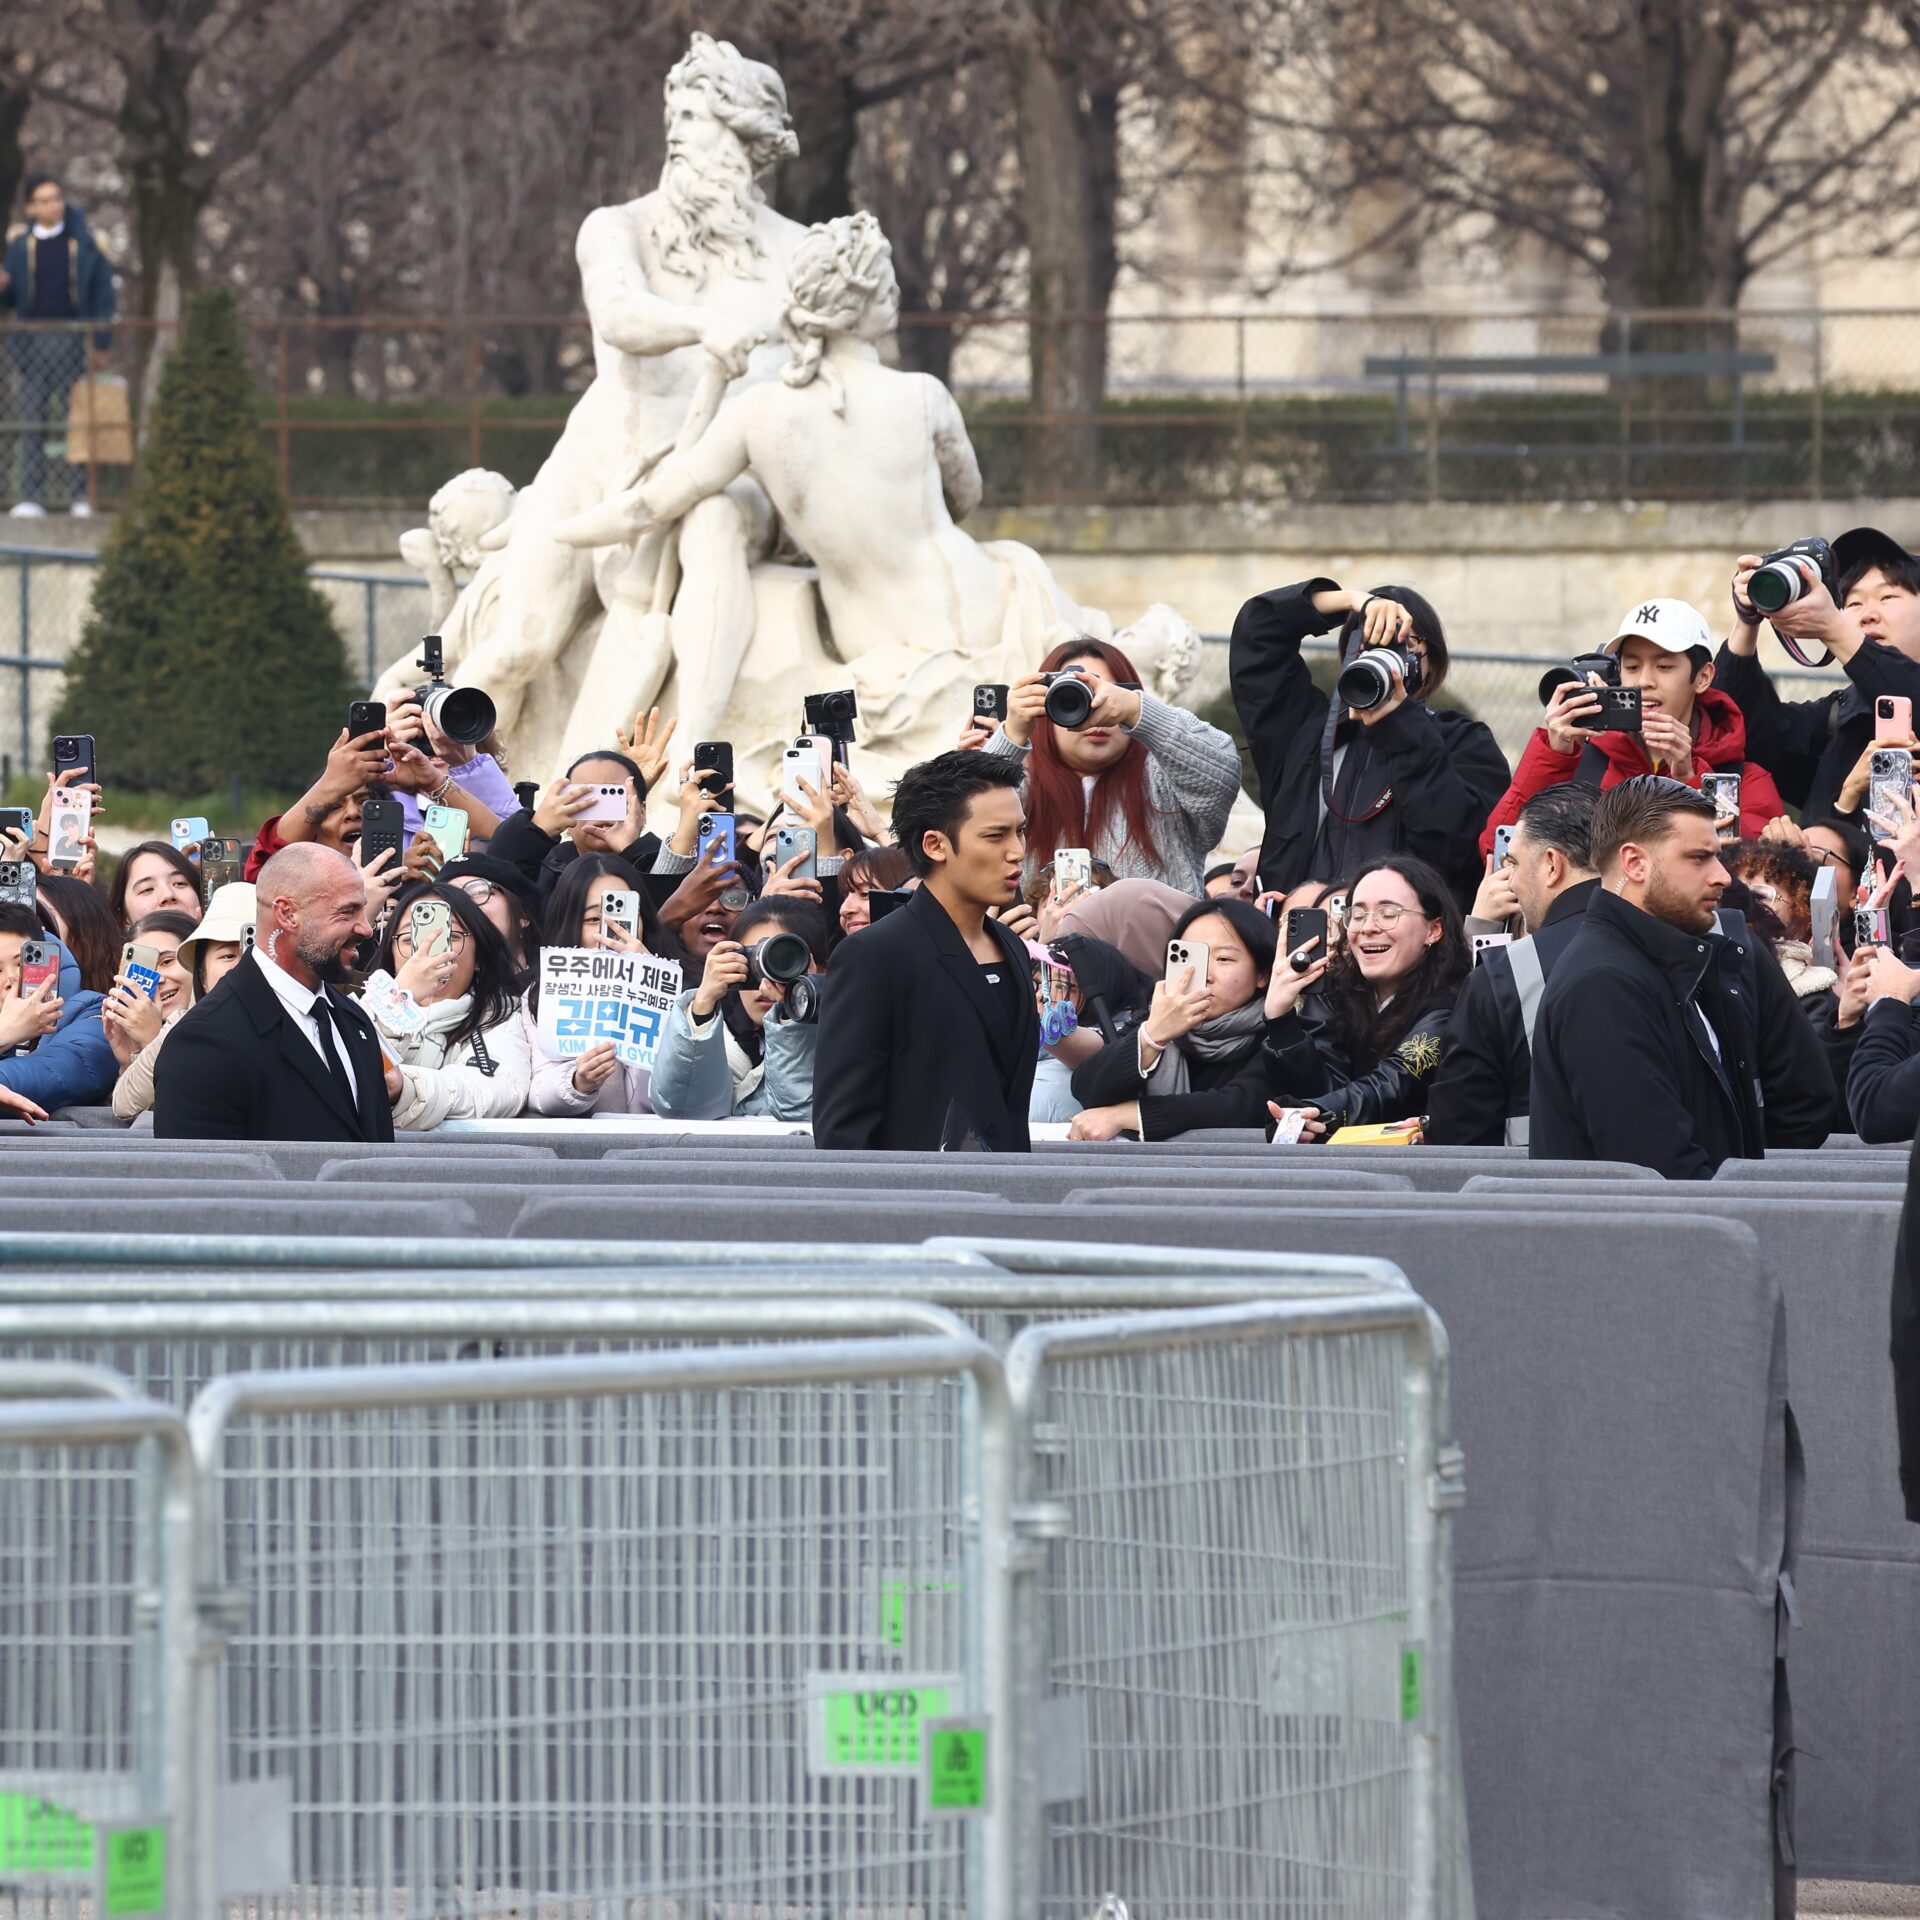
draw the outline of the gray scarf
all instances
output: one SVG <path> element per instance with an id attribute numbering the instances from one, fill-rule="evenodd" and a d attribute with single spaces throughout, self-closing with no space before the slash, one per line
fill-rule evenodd
<path id="1" fill-rule="evenodd" d="M 1162 1054 L 1147 1078 L 1146 1091 L 1149 1096 L 1160 1097 L 1190 1092 L 1190 1057 L 1208 1061 L 1229 1061 L 1249 1051 L 1257 1043 L 1265 1027 L 1264 992 L 1238 1009 L 1213 1017 L 1171 1044 Z"/>

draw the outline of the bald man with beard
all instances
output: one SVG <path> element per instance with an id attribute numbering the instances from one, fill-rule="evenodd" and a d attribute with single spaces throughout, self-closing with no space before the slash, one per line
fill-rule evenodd
<path id="1" fill-rule="evenodd" d="M 763 344 L 777 339 L 789 258 L 807 230 L 773 211 L 754 181 L 797 149 L 779 74 L 702 33 L 666 79 L 667 152 L 659 187 L 632 202 L 591 212 L 579 231 L 576 254 L 594 339 L 596 375 L 536 479 L 518 496 L 504 557 L 497 626 L 455 669 L 458 683 L 483 686 L 496 703 L 501 731 L 511 731 L 529 682 L 557 659 L 592 604 L 594 556 L 553 540 L 552 527 L 616 490 L 637 454 L 671 442 L 684 423 L 703 370 L 714 362 L 732 379 L 754 383 L 772 377 L 785 355 Z M 772 549 L 776 518 L 759 484 L 745 477 L 690 510 L 676 531 L 680 584 L 672 606 L 686 738 L 699 738 L 700 686 L 731 688 L 754 629 L 751 563 Z"/>
<path id="2" fill-rule="evenodd" d="M 289 846 L 266 862 L 256 880 L 255 947 L 173 1028 L 155 1066 L 155 1134 L 166 1138 L 346 1141 L 392 1141 L 392 1097 L 399 1075 L 387 1069 L 370 1020 L 341 990 L 372 937 L 364 878 L 345 854 L 306 841 Z"/>

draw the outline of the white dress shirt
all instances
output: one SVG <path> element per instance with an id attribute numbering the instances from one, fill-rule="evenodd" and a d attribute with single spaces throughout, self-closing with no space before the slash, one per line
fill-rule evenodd
<path id="1" fill-rule="evenodd" d="M 326 989 L 309 988 L 290 976 L 271 959 L 263 945 L 256 944 L 250 957 L 281 1003 L 291 1021 L 307 1038 L 325 1066 L 326 1058 L 313 1008 Z M 339 1023 L 334 1020 L 334 1050 L 353 1090 L 356 1107 L 359 1095 L 357 1081 Z"/>

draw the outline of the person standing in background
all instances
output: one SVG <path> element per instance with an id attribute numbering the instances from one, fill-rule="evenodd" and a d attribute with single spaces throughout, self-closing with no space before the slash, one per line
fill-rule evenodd
<path id="1" fill-rule="evenodd" d="M 84 472 L 63 457 L 49 463 L 46 447 L 48 420 L 56 409 L 64 421 L 73 387 L 91 365 L 101 364 L 111 340 L 103 325 L 115 316 L 113 275 L 81 211 L 68 205 L 59 180 L 43 173 L 28 176 L 24 197 L 27 225 L 11 239 L 0 266 L 0 303 L 29 325 L 16 331 L 9 343 L 18 376 L 17 418 L 20 423 L 20 497 L 11 511 L 14 517 L 42 517 L 50 478 L 63 484 L 70 513 L 83 517 L 91 512 Z M 84 323 L 101 323 L 89 335 Z"/>

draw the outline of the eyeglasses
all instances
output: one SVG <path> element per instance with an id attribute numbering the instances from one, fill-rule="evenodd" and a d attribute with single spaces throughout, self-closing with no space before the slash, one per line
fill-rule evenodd
<path id="1" fill-rule="evenodd" d="M 1362 929 L 1376 923 L 1381 929 L 1391 931 L 1405 916 L 1418 913 L 1417 909 L 1394 903 L 1386 903 L 1376 906 L 1349 907 L 1345 923 L 1350 930 Z"/>
<path id="2" fill-rule="evenodd" d="M 486 906 L 501 890 L 495 883 L 484 879 L 461 878 L 452 883 L 467 893 L 476 904 Z"/>

